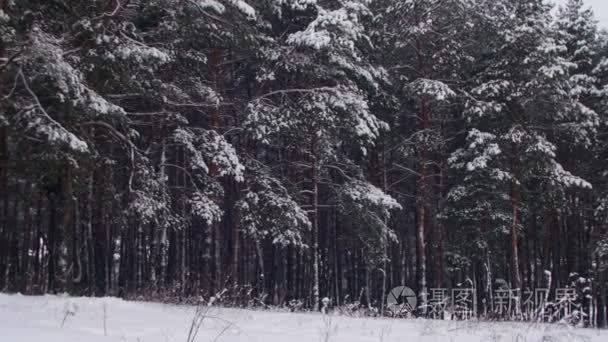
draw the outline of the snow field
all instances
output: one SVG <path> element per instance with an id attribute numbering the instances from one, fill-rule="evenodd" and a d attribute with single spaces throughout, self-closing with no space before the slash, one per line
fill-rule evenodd
<path id="1" fill-rule="evenodd" d="M 381 342 L 404 341 L 427 342 L 445 341 L 462 342 L 485 341 L 550 342 L 573 341 L 608 342 L 608 332 L 592 329 L 580 329 L 562 325 L 512 323 L 504 322 L 459 322 L 453 321 L 359 318 L 320 314 L 261 311 L 208 307 L 203 308 L 202 323 L 196 335 L 189 334 L 197 307 L 140 302 L 132 302 L 114 298 L 93 298 L 54 296 L 44 296 L 36 297 L 0 294 L 0 342 L 7 342 L 92 342 L 103 341 L 164 342 L 224 341 L 289 342 L 314 342 L 318 341 L 353 342 L 374 341 Z"/>

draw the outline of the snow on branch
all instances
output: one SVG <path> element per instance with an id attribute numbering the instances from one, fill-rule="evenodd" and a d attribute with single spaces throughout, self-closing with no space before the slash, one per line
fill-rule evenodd
<path id="1" fill-rule="evenodd" d="M 352 180 L 343 185 L 340 190 L 341 196 L 348 199 L 350 202 L 355 203 L 356 207 L 362 210 L 367 210 L 371 208 L 379 211 L 383 217 L 390 217 L 390 211 L 402 209 L 402 207 L 394 198 L 387 194 L 379 188 L 367 182 L 356 180 Z"/>
<path id="2" fill-rule="evenodd" d="M 26 107 L 22 110 L 24 119 L 26 120 L 28 129 L 32 129 L 40 135 L 45 136 L 48 142 L 52 144 L 64 144 L 74 151 L 85 153 L 89 151 L 87 143 L 79 138 L 73 133 L 68 130 L 60 123 L 52 118 L 47 112 L 40 102 L 37 96 L 30 87 L 21 69 L 17 72 L 17 76 L 22 82 L 24 87 L 35 103 L 35 106 Z"/>
<path id="3" fill-rule="evenodd" d="M 270 238 L 273 244 L 281 246 L 293 245 L 299 247 L 306 247 L 303 241 L 303 233 L 309 230 L 311 226 L 307 213 L 290 195 L 287 190 L 278 179 L 272 177 L 260 170 L 252 171 L 250 181 L 243 197 L 237 204 L 244 232 L 257 239 Z"/>
<path id="4" fill-rule="evenodd" d="M 124 109 L 108 101 L 102 96 L 87 86 L 81 73 L 69 64 L 63 57 L 64 51 L 59 45 L 59 41 L 51 36 L 37 29 L 31 36 L 31 45 L 24 54 L 24 69 L 28 70 L 29 82 L 55 92 L 56 99 L 62 103 L 69 102 L 76 107 L 94 116 L 103 115 L 110 115 L 120 118 L 125 116 Z"/>
<path id="5" fill-rule="evenodd" d="M 174 133 L 173 137 L 174 141 L 185 147 L 189 155 L 189 159 L 190 167 L 194 170 L 199 170 L 206 174 L 210 172 L 209 164 L 216 168 L 220 176 L 228 175 L 232 176 L 238 181 L 243 181 L 244 166 L 241 164 L 234 148 L 223 136 L 214 131 L 194 128 L 177 128 Z"/>
<path id="6" fill-rule="evenodd" d="M 499 145 L 495 142 L 496 138 L 494 134 L 483 132 L 475 128 L 472 128 L 467 135 L 467 146 L 463 148 L 456 150 L 448 160 L 448 162 L 453 168 L 464 169 L 468 172 L 472 172 L 477 170 L 486 169 L 495 156 L 502 154 Z"/>
<path id="7" fill-rule="evenodd" d="M 304 46 L 319 50 L 325 48 L 332 46 L 338 46 L 353 50 L 356 42 L 365 35 L 363 26 L 359 17 L 369 14 L 369 10 L 362 3 L 351 1 L 346 1 L 342 7 L 336 10 L 329 11 L 317 5 L 318 13 L 316 18 L 309 24 L 305 30 L 292 33 L 287 39 L 287 43 L 299 46 Z"/>
<path id="8" fill-rule="evenodd" d="M 189 2 L 200 10 L 204 14 L 207 16 L 222 22 L 224 22 L 224 20 L 214 16 L 204 10 L 208 9 L 212 10 L 218 14 L 224 14 L 226 11 L 226 6 L 219 1 L 215 0 L 189 0 Z M 221 0 L 230 6 L 234 8 L 244 15 L 250 20 L 255 20 L 257 16 L 254 8 L 246 2 L 242 0 Z"/>
<path id="9" fill-rule="evenodd" d="M 305 89 L 288 89 L 272 91 L 256 99 L 248 105 L 248 116 L 246 122 L 259 140 L 266 141 L 272 136 L 283 132 L 295 130 L 312 122 L 321 129 L 328 131 L 336 130 L 339 126 L 360 138 L 367 141 L 371 141 L 379 135 L 382 130 L 388 129 L 388 125 L 372 114 L 369 108 L 366 97 L 362 92 L 354 87 L 342 86 L 334 87 L 324 87 Z M 275 95 L 292 96 L 297 105 L 296 107 L 286 107 L 284 101 L 271 101 Z M 316 121 L 310 121 L 314 117 Z"/>
<path id="10" fill-rule="evenodd" d="M 210 225 L 214 222 L 218 222 L 222 220 L 223 211 L 216 202 L 211 199 L 209 195 L 208 195 L 198 191 L 194 192 L 189 200 L 190 205 L 192 206 L 192 210 L 193 214 L 205 220 L 208 225 Z"/>
<path id="11" fill-rule="evenodd" d="M 418 96 L 424 96 L 428 97 L 437 101 L 444 101 L 452 97 L 456 96 L 456 93 L 447 85 L 441 81 L 421 78 L 420 78 L 407 85 L 407 90 L 412 93 Z"/>
<path id="12" fill-rule="evenodd" d="M 574 175 L 570 172 L 564 169 L 562 165 L 556 161 L 551 162 L 552 166 L 550 171 L 551 181 L 554 184 L 559 184 L 566 187 L 576 187 L 586 189 L 593 189 L 592 184 L 582 178 Z"/>

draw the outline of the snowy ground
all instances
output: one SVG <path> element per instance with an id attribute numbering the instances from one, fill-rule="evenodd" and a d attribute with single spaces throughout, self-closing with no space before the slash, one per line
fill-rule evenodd
<path id="1" fill-rule="evenodd" d="M 460 341 L 464 342 L 483 341 L 543 342 L 565 341 L 608 341 L 608 332 L 591 329 L 576 329 L 559 325 L 535 325 L 515 323 L 490 323 L 389 319 L 354 318 L 298 313 L 274 312 L 211 308 L 207 313 L 195 341 L 249 341 L 272 342 L 276 341 L 299 342 L 322 341 L 350 342 L 367 341 L 413 341 L 417 342 L 442 341 Z M 195 307 L 123 301 L 115 298 L 80 298 L 49 296 L 34 297 L 0 294 L 0 342 L 76 342 L 118 341 L 151 342 L 188 342 L 188 334 L 195 312 Z M 106 319 L 104 329 L 104 310 Z"/>

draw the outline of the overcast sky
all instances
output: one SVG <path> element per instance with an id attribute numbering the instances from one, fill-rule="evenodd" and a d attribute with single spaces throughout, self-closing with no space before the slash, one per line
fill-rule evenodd
<path id="1" fill-rule="evenodd" d="M 601 27 L 608 29 L 608 0 L 585 0 L 586 4 L 592 7 L 596 17 L 599 21 Z M 551 0 L 549 1 L 558 4 L 562 4 L 566 2 L 566 0 Z"/>

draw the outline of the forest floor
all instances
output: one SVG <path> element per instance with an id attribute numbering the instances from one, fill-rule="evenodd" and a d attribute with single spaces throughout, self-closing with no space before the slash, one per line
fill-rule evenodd
<path id="1" fill-rule="evenodd" d="M 224 341 L 289 342 L 351 342 L 368 341 L 372 342 L 405 341 L 425 342 L 446 341 L 464 342 L 485 341 L 539 342 L 576 341 L 608 341 L 608 330 L 574 328 L 557 324 L 534 324 L 495 322 L 464 322 L 415 319 L 390 319 L 358 318 L 318 314 L 244 310 L 209 307 L 204 310 L 202 323 L 193 339 L 188 337 L 197 309 L 193 306 L 134 302 L 113 298 L 91 298 L 52 296 L 28 296 L 0 294 L 0 341 L 5 342 L 99 342 L 103 341 L 164 342 Z"/>

